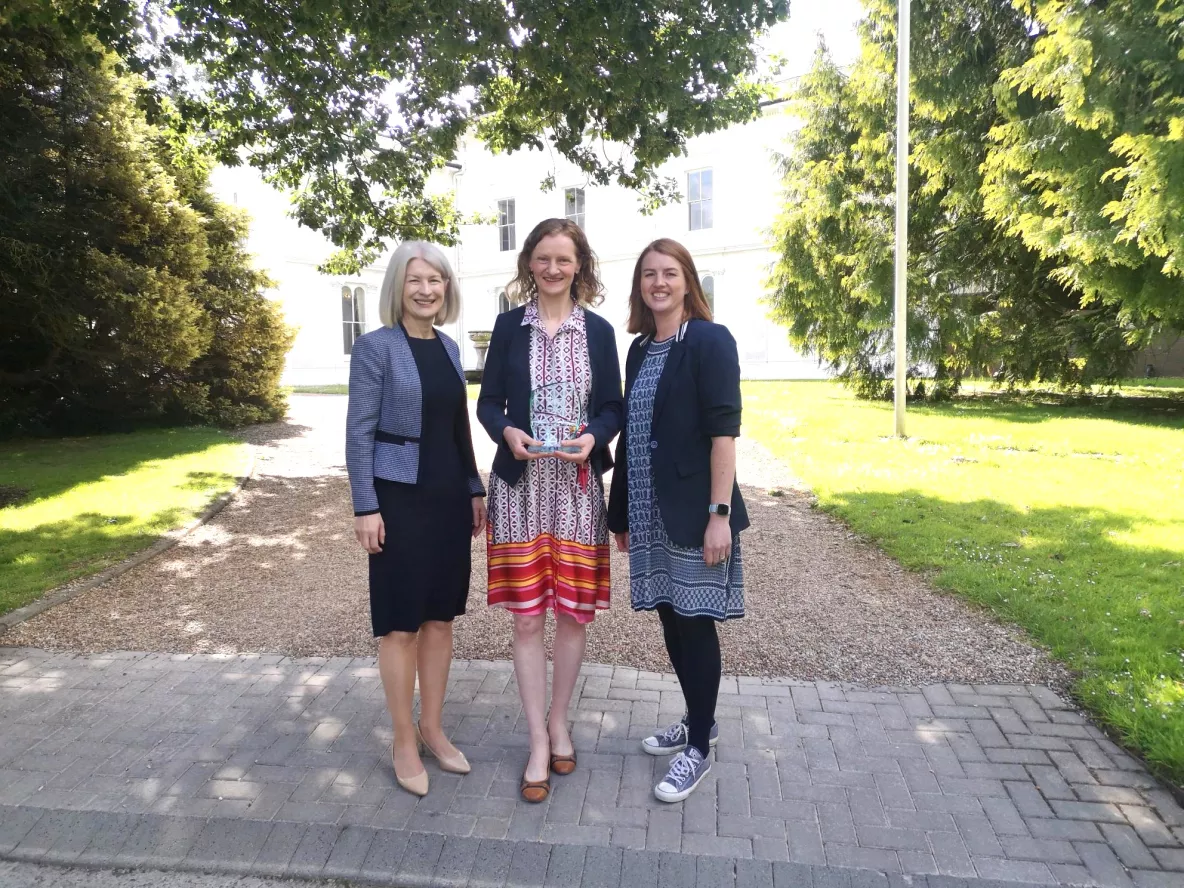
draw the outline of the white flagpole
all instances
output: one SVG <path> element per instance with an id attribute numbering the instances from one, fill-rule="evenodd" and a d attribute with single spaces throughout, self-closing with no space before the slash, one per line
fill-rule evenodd
<path id="1" fill-rule="evenodd" d="M 906 332 L 907 320 L 907 240 L 908 206 L 909 102 L 910 0 L 898 0 L 898 25 L 896 181 L 895 260 L 894 335 L 895 355 L 895 377 L 894 392 L 895 436 L 905 437 L 907 346 Z"/>

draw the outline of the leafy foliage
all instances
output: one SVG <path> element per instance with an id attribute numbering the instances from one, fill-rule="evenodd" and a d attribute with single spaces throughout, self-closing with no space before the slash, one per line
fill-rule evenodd
<path id="1" fill-rule="evenodd" d="M 1113 305 L 1082 306 L 1081 296 L 1035 248 L 1000 229 L 984 210 L 983 166 L 989 145 L 987 134 L 1003 120 L 995 97 L 999 76 L 1029 59 L 1035 39 L 1023 10 L 989 0 L 949 3 L 913 2 L 909 222 L 909 370 L 933 371 L 937 394 L 949 393 L 967 373 L 988 372 L 1012 382 L 1046 379 L 1068 384 L 1119 377 L 1129 362 L 1132 325 Z M 797 94 L 795 112 L 804 122 L 782 164 L 787 203 L 775 229 L 778 258 L 771 280 L 773 314 L 788 325 L 794 344 L 821 357 L 865 396 L 883 396 L 891 390 L 894 208 L 896 4 L 891 0 L 865 0 L 867 16 L 861 27 L 862 55 L 849 73 L 838 70 L 823 48 Z"/>
<path id="2" fill-rule="evenodd" d="M 0 419 L 6 433 L 100 429 L 152 421 L 243 421 L 277 417 L 283 412 L 276 377 L 290 340 L 273 307 L 261 295 L 266 280 L 251 270 L 242 247 L 245 226 L 209 196 L 205 168 L 146 121 L 135 101 L 135 80 L 117 73 L 115 60 L 92 37 L 65 34 L 54 22 L 0 20 L 0 168 L 5 169 L 5 188 L 0 190 Z M 235 372 L 255 374 L 251 380 L 228 378 Z"/>
<path id="3" fill-rule="evenodd" d="M 349 271 L 374 258 L 392 237 L 454 242 L 460 220 L 449 199 L 424 194 L 429 175 L 453 157 L 459 140 L 472 126 L 495 151 L 552 146 L 600 184 L 615 181 L 640 191 L 647 207 L 670 197 L 672 185 L 656 176 L 655 167 L 682 151 L 687 139 L 755 116 L 763 92 L 749 79 L 756 63 L 751 37 L 789 13 L 784 0 L 645 0 L 536 0 L 513 4 L 498 0 L 433 0 L 413 4 L 400 0 L 307 0 L 282 5 L 266 0 L 202 0 L 186 4 L 161 0 L 77 0 L 95 32 L 153 84 L 146 106 L 179 112 L 169 125 L 204 134 L 218 159 L 229 164 L 246 161 L 293 194 L 298 221 L 327 234 L 343 250 L 332 263 L 333 271 Z"/>
<path id="4" fill-rule="evenodd" d="M 1176 0 L 1129 0 L 1120 4 L 1041 0 L 1031 5 L 1039 35 L 1030 57 L 1002 72 L 998 90 L 1003 119 L 991 132 L 992 147 L 987 160 L 986 211 L 1008 231 L 1057 264 L 1056 277 L 1083 293 L 1087 303 L 1116 306 L 1131 328 L 1131 341 L 1163 324 L 1184 329 L 1184 5 Z"/>

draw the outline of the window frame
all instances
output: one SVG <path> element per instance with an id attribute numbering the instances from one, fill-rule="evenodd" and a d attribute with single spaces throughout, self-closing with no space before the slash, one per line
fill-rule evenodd
<path id="1" fill-rule="evenodd" d="M 497 199 L 497 220 L 499 252 L 510 252 L 516 250 L 516 199 L 512 197 Z"/>
<path id="2" fill-rule="evenodd" d="M 715 274 L 711 272 L 701 274 L 700 282 L 700 286 L 713 318 L 715 317 Z M 708 281 L 710 281 L 710 287 L 706 286 Z"/>
<path id="3" fill-rule="evenodd" d="M 355 283 L 342 283 L 338 289 L 343 302 L 342 307 L 342 318 L 343 352 L 346 357 L 352 355 L 352 347 L 359 337 L 366 332 L 365 314 L 366 304 L 366 286 Z"/>
<path id="4" fill-rule="evenodd" d="M 688 231 L 709 230 L 714 227 L 714 172 L 712 167 L 705 167 L 687 171 Z M 706 192 L 705 197 L 703 181 L 704 173 L 707 177 Z"/>
<path id="5" fill-rule="evenodd" d="M 564 218 L 576 223 L 581 229 L 585 229 L 586 213 L 586 189 L 582 186 L 564 187 Z M 573 197 L 572 202 L 575 208 L 572 212 L 568 211 L 569 196 Z"/>

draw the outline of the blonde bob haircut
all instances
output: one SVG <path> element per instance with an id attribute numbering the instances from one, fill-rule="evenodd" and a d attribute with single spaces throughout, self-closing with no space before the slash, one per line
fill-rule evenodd
<path id="1" fill-rule="evenodd" d="M 431 243 L 423 241 L 407 241 L 400 244 L 390 260 L 381 286 L 378 310 L 381 323 L 388 328 L 401 323 L 403 315 L 403 294 L 407 268 L 411 260 L 420 259 L 426 262 L 442 275 L 446 282 L 443 306 L 432 322 L 437 326 L 452 323 L 458 318 L 460 309 L 460 296 L 459 289 L 449 262 L 443 250 Z"/>

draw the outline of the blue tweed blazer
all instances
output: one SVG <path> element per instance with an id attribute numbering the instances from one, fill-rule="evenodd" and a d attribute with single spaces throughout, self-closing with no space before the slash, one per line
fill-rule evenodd
<path id="1" fill-rule="evenodd" d="M 379 512 L 378 501 L 374 486 L 375 477 L 410 484 L 418 483 L 419 450 L 422 416 L 422 390 L 418 370 L 402 326 L 383 327 L 360 336 L 353 344 L 350 363 L 349 396 L 346 430 L 346 459 L 355 516 Z M 468 479 L 470 494 L 484 497 L 485 491 L 477 470 L 470 437 L 466 428 L 465 442 L 468 452 L 461 455 L 472 469 Z M 464 379 L 457 343 L 441 332 L 437 332 L 463 383 Z"/>

